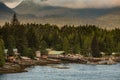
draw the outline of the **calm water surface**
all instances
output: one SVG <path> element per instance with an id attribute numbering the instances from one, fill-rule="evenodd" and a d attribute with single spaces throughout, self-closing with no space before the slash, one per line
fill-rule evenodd
<path id="1" fill-rule="evenodd" d="M 23 73 L 7 74 L 0 75 L 0 80 L 120 80 L 120 64 L 112 65 L 90 65 L 74 64 L 60 64 L 60 66 L 68 66 L 71 68 L 67 69 L 61 69 L 53 68 L 50 66 L 37 66 L 29 68 L 27 69 L 30 71 Z"/>

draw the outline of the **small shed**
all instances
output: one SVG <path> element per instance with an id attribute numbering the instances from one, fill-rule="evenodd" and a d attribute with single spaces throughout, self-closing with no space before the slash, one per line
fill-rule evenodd
<path id="1" fill-rule="evenodd" d="M 39 51 L 37 51 L 35 52 L 36 58 L 40 58 L 41 56 L 41 52 Z"/>
<path id="2" fill-rule="evenodd" d="M 5 55 L 5 59 L 7 59 L 8 55 L 7 52 L 8 54 L 8 49 L 5 49 L 4 51 Z"/>
<path id="3" fill-rule="evenodd" d="M 18 53 L 18 49 L 16 48 L 14 48 L 13 51 L 15 56 L 20 56 L 20 53 Z"/>
<path id="4" fill-rule="evenodd" d="M 113 55 L 119 54 L 116 52 L 112 52 L 112 56 Z"/>
<path id="5" fill-rule="evenodd" d="M 17 53 L 18 51 L 17 47 L 16 49 L 15 47 L 13 50 L 14 53 Z"/>
<path id="6" fill-rule="evenodd" d="M 8 53 L 8 49 L 5 49 L 4 52 L 6 55 Z"/>
<path id="7" fill-rule="evenodd" d="M 120 53 L 118 52 L 112 52 L 112 56 L 114 56 L 119 57 L 120 55 Z"/>
<path id="8" fill-rule="evenodd" d="M 100 53 L 102 56 L 103 57 L 107 54 L 104 52 L 100 52 Z"/>

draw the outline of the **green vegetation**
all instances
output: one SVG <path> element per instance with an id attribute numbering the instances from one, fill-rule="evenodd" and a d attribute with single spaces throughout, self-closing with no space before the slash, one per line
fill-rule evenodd
<path id="1" fill-rule="evenodd" d="M 3 66 L 5 62 L 4 51 L 4 43 L 2 39 L 0 37 L 0 67 L 2 67 Z"/>
<path id="2" fill-rule="evenodd" d="M 98 41 L 96 35 L 94 35 L 91 46 L 92 56 L 95 57 L 100 57 L 101 56 L 99 46 Z"/>
<path id="3" fill-rule="evenodd" d="M 9 51 L 8 54 L 11 55 L 13 55 L 11 50 L 14 48 L 17 48 L 21 54 L 22 55 L 31 57 L 35 56 L 31 53 L 37 50 L 40 50 L 43 54 L 47 53 L 45 51 L 46 48 L 51 48 L 57 50 L 63 50 L 67 53 L 71 53 L 76 54 L 78 53 L 84 55 L 84 56 L 88 56 L 92 55 L 94 57 L 101 57 L 100 52 L 104 52 L 109 54 L 107 55 L 111 55 L 112 52 L 120 52 L 120 29 L 108 30 L 99 28 L 93 25 L 74 26 L 72 26 L 66 25 L 61 28 L 55 25 L 45 24 L 46 25 L 38 24 L 20 24 L 15 15 L 14 16 L 11 24 L 9 23 L 5 23 L 5 25 L 0 28 L 0 34 L 2 37 L 5 43 L 5 48 L 10 50 Z"/>

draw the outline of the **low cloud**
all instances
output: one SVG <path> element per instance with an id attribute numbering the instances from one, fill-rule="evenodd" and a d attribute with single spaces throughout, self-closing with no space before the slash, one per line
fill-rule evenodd
<path id="1" fill-rule="evenodd" d="M 25 0 L 23 1 L 32 1 L 36 3 L 41 5 L 41 4 L 45 5 L 56 6 L 64 7 L 73 8 L 107 8 L 116 7 L 120 6 L 120 0 Z M 22 1 L 24 0 L 21 0 L 0 0 L 2 2 L 4 2 L 8 4 L 9 7 L 9 3 L 11 7 L 13 2 L 14 4 L 13 4 L 15 7 L 15 4 L 20 3 Z"/>
<path id="2" fill-rule="evenodd" d="M 47 0 L 43 2 L 45 3 L 43 4 L 46 4 L 54 6 L 68 7 L 71 8 L 107 8 L 116 7 L 120 6 L 120 0 Z M 37 1 L 37 4 L 39 0 L 34 0 L 36 2 Z"/>
<path id="3" fill-rule="evenodd" d="M 22 0 L 0 0 L 0 2 L 17 2 Z"/>
<path id="4" fill-rule="evenodd" d="M 8 7 L 13 8 L 20 4 L 23 0 L 0 0 L 0 2 L 1 2 L 5 3 Z"/>

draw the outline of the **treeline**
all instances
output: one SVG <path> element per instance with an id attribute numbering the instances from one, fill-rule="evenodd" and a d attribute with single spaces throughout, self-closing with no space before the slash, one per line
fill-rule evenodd
<path id="1" fill-rule="evenodd" d="M 85 56 L 101 57 L 100 52 L 104 52 L 108 54 L 109 55 L 111 55 L 112 52 L 120 52 L 120 29 L 108 30 L 99 28 L 94 25 L 73 26 L 66 25 L 60 28 L 59 27 L 55 25 L 45 24 L 46 25 L 38 24 L 32 24 L 34 23 L 28 24 L 20 24 L 17 19 L 15 14 L 11 23 L 5 23 L 5 25 L 0 27 L 0 33 L 1 39 L 3 39 L 5 47 L 4 45 L 4 47 L 9 50 L 8 53 L 9 55 L 13 55 L 13 48 L 17 48 L 21 54 L 21 55 L 28 56 L 32 58 L 34 55 L 34 51 L 39 50 L 44 54 L 46 53 L 46 48 L 51 48 L 55 50 L 62 50 L 66 52 L 66 53 L 81 54 Z"/>

